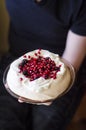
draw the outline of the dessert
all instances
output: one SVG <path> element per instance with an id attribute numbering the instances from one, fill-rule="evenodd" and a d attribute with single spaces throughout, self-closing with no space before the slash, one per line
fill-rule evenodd
<path id="1" fill-rule="evenodd" d="M 17 59 L 11 63 L 9 70 L 7 74 L 7 84 L 12 92 L 20 97 L 22 97 L 26 99 L 29 99 L 33 101 L 44 102 L 55 99 L 65 91 L 66 91 L 70 84 L 71 80 L 71 74 L 69 69 L 61 59 L 58 54 L 55 54 L 46 50 L 41 49 L 37 49 L 37 50 L 32 51 L 25 54 Z"/>

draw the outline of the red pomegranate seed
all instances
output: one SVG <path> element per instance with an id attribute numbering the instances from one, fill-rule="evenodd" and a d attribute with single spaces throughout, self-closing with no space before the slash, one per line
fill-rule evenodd
<path id="1" fill-rule="evenodd" d="M 20 78 L 20 81 L 23 81 L 23 78 Z"/>
<path id="2" fill-rule="evenodd" d="M 27 56 L 25 55 L 22 57 L 27 58 Z"/>
<path id="3" fill-rule="evenodd" d="M 36 53 L 33 55 L 38 56 L 38 54 Z"/>
<path id="4" fill-rule="evenodd" d="M 28 58 L 30 59 L 31 57 L 29 54 Z"/>
<path id="5" fill-rule="evenodd" d="M 29 56 L 28 57 L 28 61 L 27 59 L 23 59 L 22 63 L 19 64 L 19 68 L 21 73 L 25 75 L 23 76 L 25 76 L 31 80 L 29 81 L 32 81 L 38 78 L 42 77 L 46 79 L 47 79 L 51 78 L 56 79 L 56 74 L 57 76 L 58 71 L 60 71 L 60 69 L 61 65 L 57 66 L 56 65 L 54 61 L 49 57 L 43 58 L 45 57 L 40 56 L 41 52 L 41 50 L 38 50 L 38 53 L 34 53 L 35 56 L 37 56 L 36 58 Z M 20 78 L 21 81 L 24 79 Z"/>

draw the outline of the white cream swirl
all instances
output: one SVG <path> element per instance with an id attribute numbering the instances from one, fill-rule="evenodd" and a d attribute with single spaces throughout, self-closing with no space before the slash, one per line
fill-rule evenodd
<path id="1" fill-rule="evenodd" d="M 42 77 L 39 78 L 35 80 L 31 81 L 30 82 L 29 78 L 27 78 L 21 73 L 19 73 L 19 69 L 18 67 L 21 62 L 24 58 L 24 56 L 22 56 L 13 62 L 10 66 L 10 68 L 7 75 L 7 83 L 10 89 L 16 94 L 29 99 L 35 100 L 42 101 L 50 99 L 54 99 L 55 98 L 59 95 L 64 91 L 66 90 L 70 82 L 70 78 L 71 79 L 69 70 L 66 65 L 62 62 L 58 54 L 55 54 L 50 52 L 46 50 L 41 50 L 40 56 L 47 57 L 49 57 L 55 62 L 56 66 L 62 65 L 61 66 L 60 71 L 57 73 L 56 78 L 56 79 L 51 78 L 49 79 L 45 79 Z M 25 54 L 25 55 L 27 59 L 28 55 L 33 57 L 37 57 L 34 54 L 38 52 L 38 48 L 37 50 L 35 50 Z M 19 79 L 23 79 L 22 81 Z"/>

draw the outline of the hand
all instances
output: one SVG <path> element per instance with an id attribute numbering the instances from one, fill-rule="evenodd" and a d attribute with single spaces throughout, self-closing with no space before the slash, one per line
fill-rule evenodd
<path id="1" fill-rule="evenodd" d="M 40 105 L 44 105 L 48 106 L 52 104 L 52 102 L 48 102 L 44 103 L 36 103 L 34 104 Z M 25 99 L 24 99 L 21 97 L 19 97 L 18 100 L 19 103 L 26 103 Z"/>

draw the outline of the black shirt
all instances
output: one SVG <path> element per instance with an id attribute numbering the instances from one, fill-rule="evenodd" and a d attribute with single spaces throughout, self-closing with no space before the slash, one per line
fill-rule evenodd
<path id="1" fill-rule="evenodd" d="M 58 53 L 61 55 L 62 54 L 65 47 L 66 40 L 68 31 L 71 30 L 75 33 L 81 35 L 86 36 L 86 0 L 45 0 L 47 1 L 43 0 L 42 1 L 41 3 L 36 3 L 35 0 L 6 0 L 6 4 L 10 17 L 11 20 L 10 29 L 9 39 L 10 47 L 11 52 L 19 56 L 27 52 L 38 48 L 47 49 L 53 52 Z"/>

